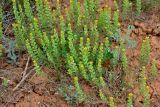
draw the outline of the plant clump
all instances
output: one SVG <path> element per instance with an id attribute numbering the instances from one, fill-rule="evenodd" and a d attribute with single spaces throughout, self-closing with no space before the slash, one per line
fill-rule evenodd
<path id="1" fill-rule="evenodd" d="M 12 0 L 13 11 L 15 19 L 15 21 L 12 25 L 13 30 L 15 37 L 15 41 L 11 41 L 10 46 L 7 51 L 9 52 L 8 57 L 16 63 L 17 58 L 15 51 L 15 43 L 19 50 L 26 50 L 32 59 L 35 70 L 38 75 L 43 75 L 43 71 L 41 68 L 42 65 L 52 68 L 56 71 L 57 80 L 61 80 L 61 74 L 68 76 L 73 79 L 72 83 L 74 84 L 75 90 L 75 94 L 71 95 L 64 94 L 64 98 L 71 102 L 75 102 L 75 100 L 81 103 L 87 99 L 87 96 L 80 84 L 81 80 L 83 80 L 98 91 L 98 95 L 102 102 L 106 103 L 108 98 L 108 103 L 110 107 L 115 107 L 116 98 L 125 90 L 132 87 L 134 85 L 132 79 L 134 79 L 132 72 L 130 68 L 130 61 L 127 55 L 127 48 L 133 48 L 136 46 L 136 42 L 131 40 L 130 35 L 134 27 L 129 25 L 125 38 L 121 37 L 121 31 L 120 27 L 121 25 L 119 20 L 120 14 L 119 8 L 116 0 L 114 0 L 114 12 L 107 4 L 103 9 L 99 5 L 99 0 L 84 0 L 83 4 L 76 0 L 70 0 L 70 6 L 63 11 L 61 5 L 61 1 L 57 0 L 55 9 L 51 9 L 49 0 L 35 0 L 34 4 L 36 9 L 32 10 L 32 5 L 29 0 L 25 0 L 22 5 L 18 0 Z M 147 69 L 150 59 L 149 60 L 151 48 L 150 43 L 150 38 L 146 37 L 143 41 L 140 52 L 139 61 L 139 87 L 141 95 L 144 97 L 144 107 L 149 107 L 149 88 L 147 85 L 147 80 L 148 76 Z M 126 19 L 128 15 L 131 11 L 131 7 L 132 3 L 128 0 L 123 0 L 122 13 L 123 18 Z M 3 28 L 2 7 L 0 7 L 0 38 L 4 37 L 3 36 Z M 151 74 L 153 79 L 155 79 L 157 73 L 156 62 L 157 61 L 153 60 L 152 65 L 152 70 Z M 129 92 L 127 103 L 127 107 L 133 107 L 133 94 Z M 139 16 L 141 13 L 141 0 L 136 0 L 137 15 Z M 61 90 L 63 94 L 68 91 L 72 91 L 72 89 L 65 91 Z M 109 93 L 106 93 L 106 90 L 109 90 Z M 108 96 L 114 96 L 109 98 L 108 97 Z M 64 12 L 62 15 L 62 11 Z"/>

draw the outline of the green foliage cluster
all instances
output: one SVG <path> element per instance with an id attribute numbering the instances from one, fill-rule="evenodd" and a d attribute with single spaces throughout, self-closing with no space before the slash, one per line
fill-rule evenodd
<path id="1" fill-rule="evenodd" d="M 136 0 L 132 1 L 134 0 L 130 1 L 132 0 L 122 0 L 122 15 L 123 19 L 126 19 L 130 17 L 128 16 L 131 16 L 133 10 L 132 9 L 133 6 L 132 5 L 134 2 L 135 4 L 135 14 L 136 16 L 140 16 L 142 11 L 142 0 Z M 133 1 L 133 3 L 131 2 Z"/>
<path id="2" fill-rule="evenodd" d="M 62 85 L 58 90 L 58 91 L 61 95 L 62 96 L 63 96 L 66 101 L 70 104 L 74 104 L 78 102 L 79 101 L 79 97 L 77 93 L 74 89 L 75 89 L 74 86 L 70 85 L 65 83 L 66 84 L 62 84 Z"/>
<path id="3" fill-rule="evenodd" d="M 152 79 L 156 79 L 157 73 L 156 61 L 157 60 L 153 59 L 152 64 L 152 68 L 150 69 L 152 69 L 151 73 L 152 77 Z"/>
<path id="4" fill-rule="evenodd" d="M 146 11 L 144 12 L 149 12 L 155 10 L 159 10 L 160 8 L 159 9 L 160 5 L 159 3 L 160 1 L 158 0 L 122 0 L 122 13 L 123 13 L 122 15 L 123 19 L 127 19 L 132 13 L 134 9 L 131 8 L 134 7 L 135 7 L 135 12 L 134 12 L 136 16 L 140 16 L 142 12 L 143 11 L 143 12 Z"/>
<path id="5" fill-rule="evenodd" d="M 114 100 L 113 96 L 112 98 L 111 96 L 109 99 L 109 107 L 115 107 Z"/>
<path id="6" fill-rule="evenodd" d="M 15 64 L 17 61 L 16 48 L 15 50 L 16 46 L 15 40 L 5 37 L 3 37 L 3 42 L 1 50 L 2 48 L 3 50 L 4 51 L 7 53 L 7 60 L 8 58 L 7 62 L 11 64 Z M 3 49 L 3 48 L 4 48 L 5 49 Z"/>
<path id="7" fill-rule="evenodd" d="M 99 95 L 101 100 L 105 102 L 106 102 L 107 98 L 106 97 L 103 93 L 102 90 L 99 90 Z"/>
<path id="8" fill-rule="evenodd" d="M 79 102 L 81 102 L 85 100 L 85 95 L 82 90 L 80 86 L 78 81 L 78 77 L 74 77 L 74 84 L 76 89 L 77 95 L 78 93 L 78 98 Z"/>
<path id="9" fill-rule="evenodd" d="M 128 95 L 127 107 L 133 107 L 133 95 L 134 94 L 130 93 Z"/>
<path id="10" fill-rule="evenodd" d="M 128 27 L 125 38 L 124 39 L 125 44 L 126 42 L 127 48 L 135 48 L 137 44 L 136 41 L 132 40 L 130 36 L 132 32 L 135 28 L 133 25 L 128 25 Z"/>
<path id="11" fill-rule="evenodd" d="M 147 66 L 149 64 L 150 50 L 151 50 L 150 41 L 149 37 L 147 37 L 143 40 L 140 52 L 140 56 L 139 60 L 140 64 L 140 68 L 142 68 L 142 66 Z"/>
<path id="12" fill-rule="evenodd" d="M 4 87 L 8 87 L 9 81 L 8 79 L 4 78 L 2 82 L 2 84 Z"/>
<path id="13" fill-rule="evenodd" d="M 144 97 L 144 102 L 143 107 L 150 107 L 150 95 L 149 86 L 146 86 Z"/>
<path id="14" fill-rule="evenodd" d="M 123 18 L 125 19 L 129 16 L 131 15 L 129 15 L 131 12 L 132 2 L 131 4 L 130 0 L 123 0 L 122 7 Z"/>
<path id="15" fill-rule="evenodd" d="M 48 65 L 54 68 L 57 72 L 58 79 L 59 77 L 60 71 L 66 69 L 68 74 L 72 77 L 74 77 L 74 83 L 80 100 L 83 100 L 84 96 L 83 91 L 82 91 L 78 82 L 78 78 L 83 79 L 87 81 L 91 84 L 99 89 L 102 89 L 106 87 L 106 83 L 104 79 L 105 70 L 102 65 L 107 59 L 110 60 L 111 58 L 111 52 L 110 50 L 111 40 L 119 29 L 120 26 L 119 21 L 119 12 L 118 10 L 114 12 L 114 20 L 111 19 L 111 12 L 110 8 L 106 6 L 104 9 L 100 9 L 102 11 L 98 11 L 99 9 L 99 0 L 85 0 L 83 5 L 84 7 L 84 11 L 82 11 L 82 4 L 76 0 L 70 0 L 70 7 L 65 10 L 65 15 L 61 15 L 61 5 L 59 0 L 57 0 L 56 9 L 52 11 L 47 0 L 43 1 L 44 0 L 36 0 L 35 3 L 36 8 L 36 12 L 33 13 L 29 0 L 24 0 L 23 7 L 17 0 L 12 0 L 13 7 L 13 11 L 16 19 L 14 25 L 13 23 L 13 28 L 18 48 L 21 49 L 26 48 L 31 57 L 32 57 L 36 72 L 39 74 L 41 74 L 40 64 Z M 105 38 L 104 42 L 99 38 Z"/>
<path id="16" fill-rule="evenodd" d="M 115 38 L 119 37 L 120 24 L 119 21 L 119 12 L 118 7 L 116 1 L 114 2 L 116 9 L 113 14 L 113 19 L 111 16 L 111 9 L 107 6 L 102 9 L 99 6 L 99 0 L 85 0 L 83 4 L 82 4 L 76 0 L 70 0 L 70 7 L 66 9 L 64 14 L 61 14 L 61 5 L 59 0 L 57 0 L 56 9 L 54 10 L 51 9 L 47 0 L 35 0 L 36 9 L 34 13 L 28 0 L 24 0 L 23 7 L 17 0 L 12 0 L 13 7 L 13 11 L 15 16 L 15 22 L 13 25 L 13 29 L 15 36 L 16 42 L 19 49 L 26 48 L 29 54 L 32 58 L 37 74 L 41 74 L 42 72 L 40 68 L 41 64 L 43 64 L 54 68 L 57 73 L 58 78 L 60 78 L 60 73 L 66 71 L 65 73 L 72 77 L 74 82 L 75 89 L 77 93 L 77 97 L 80 102 L 82 102 L 85 100 L 86 96 L 82 89 L 80 85 L 79 80 L 83 79 L 93 86 L 99 90 L 99 96 L 101 100 L 105 102 L 107 98 L 104 90 L 110 85 L 112 87 L 115 77 L 120 74 L 116 72 L 117 67 L 123 72 L 120 76 L 121 81 L 127 85 L 132 86 L 133 85 L 130 79 L 131 74 L 128 65 L 129 61 L 127 58 L 126 48 L 126 44 L 130 43 L 129 33 L 127 33 L 126 40 L 120 39 L 116 41 L 116 46 L 111 48 L 112 42 Z M 140 59 L 140 68 L 144 67 L 140 73 L 140 90 L 142 91 L 146 90 L 146 78 L 145 67 L 148 63 L 149 59 L 150 47 L 150 42 L 148 36 L 142 44 Z M 123 14 L 125 18 L 130 10 L 131 4 L 128 0 L 123 0 Z M 132 107 L 132 95 L 129 94 L 128 99 L 128 107 Z M 105 62 L 107 61 L 112 62 L 109 66 L 109 70 L 106 74 Z M 109 97 L 109 103 L 110 107 L 114 107 L 115 105 L 112 97 Z M 153 62 L 152 75 L 155 77 L 156 68 Z M 105 79 L 109 78 L 103 78 L 107 75 L 112 80 L 107 83 Z M 146 100 L 148 99 L 148 95 L 143 94 Z M 132 48 L 135 43 L 136 42 L 132 42 Z M 85 9 L 82 12 L 82 7 Z M 131 32 L 132 28 L 128 31 Z"/>
<path id="17" fill-rule="evenodd" d="M 149 107 L 150 105 L 150 93 L 149 86 L 147 84 L 148 75 L 149 73 L 147 71 L 148 66 L 150 59 L 149 60 L 150 56 L 151 47 L 150 42 L 150 38 L 148 37 L 146 37 L 143 41 L 141 46 L 139 62 L 141 63 L 139 63 L 141 70 L 140 68 L 139 81 L 139 86 L 140 92 L 144 99 L 144 102 L 143 107 Z M 157 72 L 156 61 L 153 57 L 151 69 L 151 73 L 152 79 L 155 79 L 157 75 Z"/>
<path id="18" fill-rule="evenodd" d="M 119 10 L 115 11 L 114 16 L 115 16 L 113 22 L 111 19 L 111 10 L 107 7 L 103 8 L 98 14 L 99 4 L 98 0 L 86 0 L 84 3 L 84 11 L 81 11 L 81 4 L 76 0 L 70 0 L 70 8 L 65 10 L 66 14 L 66 20 L 63 15 L 61 15 L 60 3 L 61 2 L 57 1 L 56 10 L 51 10 L 48 1 L 37 0 L 35 1 L 36 11 L 37 15 L 33 13 L 29 0 L 24 0 L 24 10 L 22 7 L 16 0 L 12 0 L 13 6 L 13 11 L 16 19 L 14 25 L 13 23 L 13 28 L 16 39 L 17 46 L 21 47 L 19 46 L 25 46 L 33 60 L 35 67 L 37 72 L 40 72 L 39 66 L 40 62 L 51 65 L 58 73 L 64 66 L 66 70 L 67 68 L 67 73 L 72 77 L 77 76 L 78 78 L 82 78 L 86 80 L 90 83 L 95 85 L 100 88 L 102 88 L 106 86 L 103 76 L 105 73 L 102 65 L 105 60 L 110 59 L 110 56 L 107 54 L 110 53 L 110 39 L 112 39 L 114 35 L 118 30 L 120 26 L 119 21 Z M 100 43 L 101 39 L 100 33 L 104 35 L 105 41 Z M 103 29 L 106 32 L 103 34 Z M 97 29 L 99 25 L 99 29 Z"/>
<path id="19" fill-rule="evenodd" d="M 142 0 L 136 0 L 136 15 L 139 16 L 141 15 L 142 7 Z"/>
<path id="20" fill-rule="evenodd" d="M 142 72 L 141 70 L 139 81 L 140 79 L 140 92 L 141 94 L 144 98 L 144 102 L 143 107 L 149 107 L 150 105 L 150 95 L 149 86 L 147 86 L 147 78 L 146 69 L 144 65 L 142 68 Z"/>
<path id="21" fill-rule="evenodd" d="M 147 83 L 146 85 L 147 78 L 146 71 L 146 70 L 145 66 L 143 66 L 141 71 L 140 74 L 139 80 L 140 82 L 140 92 L 143 96 L 146 88 Z"/>

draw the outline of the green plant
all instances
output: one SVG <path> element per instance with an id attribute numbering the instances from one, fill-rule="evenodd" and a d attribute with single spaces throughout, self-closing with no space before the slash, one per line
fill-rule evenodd
<path id="1" fill-rule="evenodd" d="M 114 11 L 113 18 L 113 32 L 112 30 L 113 33 L 116 32 L 114 33 L 118 32 L 118 31 L 120 27 L 119 18 L 119 13 L 120 15 L 118 5 L 116 1 L 117 0 L 114 0 L 114 8 L 117 10 Z"/>
<path id="2" fill-rule="evenodd" d="M 145 94 L 146 86 L 147 85 L 146 82 L 147 79 L 146 74 L 146 70 L 145 66 L 143 66 L 141 71 L 139 79 L 140 83 L 140 92 L 143 96 Z"/>
<path id="3" fill-rule="evenodd" d="M 15 64 L 16 64 L 17 60 L 16 48 L 15 50 L 16 46 L 15 40 L 14 40 L 4 37 L 3 40 L 3 45 L 4 49 L 7 54 L 7 57 L 8 61 L 7 59 L 8 63 Z"/>
<path id="4" fill-rule="evenodd" d="M 109 107 L 115 107 L 114 100 L 113 96 L 112 98 L 111 96 L 109 99 Z"/>
<path id="5" fill-rule="evenodd" d="M 34 17 L 32 11 L 31 6 L 29 0 L 25 0 L 24 2 L 24 6 L 25 14 L 29 22 L 33 22 Z M 13 4 L 15 1 L 16 0 L 13 0 Z M 15 11 L 16 11 L 16 10 L 15 9 Z"/>
<path id="6" fill-rule="evenodd" d="M 133 95 L 134 94 L 130 93 L 128 94 L 127 107 L 133 107 L 133 97 L 132 99 Z"/>
<path id="7" fill-rule="evenodd" d="M 74 20 L 72 21 L 77 22 L 78 20 L 78 19 L 80 12 L 80 6 L 77 0 L 70 0 L 70 14 L 71 20 Z"/>
<path id="8" fill-rule="evenodd" d="M 129 13 L 130 15 L 132 3 L 128 0 L 123 0 L 122 6 L 122 10 L 123 16 L 122 16 L 125 20 L 128 16 Z"/>
<path id="9" fill-rule="evenodd" d="M 109 7 L 105 7 L 102 11 L 101 9 L 100 16 L 98 22 L 98 27 L 99 31 L 104 31 L 106 34 L 106 36 L 112 36 L 111 33 L 112 33 L 111 30 L 111 11 Z"/>
<path id="10" fill-rule="evenodd" d="M 45 27 L 46 25 L 46 32 L 48 32 L 53 25 L 52 19 L 53 21 L 53 19 L 50 6 L 49 7 L 49 3 L 48 0 L 44 0 L 43 5 L 44 12 L 43 10 L 44 14 L 43 18 L 46 18 L 42 20 L 46 20 L 45 23 L 46 21 L 45 25 L 46 23 Z M 41 13 L 40 12 L 40 14 L 41 14 Z"/>
<path id="11" fill-rule="evenodd" d="M 142 0 L 136 0 L 136 15 L 139 16 L 140 16 L 142 8 Z"/>
<path id="12" fill-rule="evenodd" d="M 78 94 L 77 93 L 74 89 L 74 86 L 66 84 L 63 84 L 58 90 L 58 91 L 60 94 L 61 95 L 62 95 L 67 102 L 71 104 L 73 104 L 77 103 L 78 98 Z"/>
<path id="13" fill-rule="evenodd" d="M 88 23 L 89 18 L 92 22 L 96 17 L 96 16 L 98 8 L 99 1 L 97 0 L 85 0 L 84 3 L 84 11 L 85 19 L 85 23 Z"/>
<path id="14" fill-rule="evenodd" d="M 113 61 L 112 59 L 113 68 L 116 69 L 116 65 L 118 64 L 118 60 L 120 55 L 118 54 L 120 54 L 120 50 L 118 46 L 116 46 L 113 53 Z"/>
<path id="15" fill-rule="evenodd" d="M 140 52 L 140 60 L 139 58 L 140 62 L 139 60 L 140 64 L 140 67 L 145 66 L 147 66 L 149 61 L 150 51 L 151 50 L 150 41 L 149 37 L 147 37 L 143 40 Z"/>
<path id="16" fill-rule="evenodd" d="M 35 59 L 33 62 L 33 64 L 35 68 L 36 74 L 43 76 L 42 74 L 44 73 L 42 72 L 40 67 L 36 61 Z"/>
<path id="17" fill-rule="evenodd" d="M 44 26 L 45 27 L 47 23 L 46 22 L 46 18 L 44 18 L 44 12 L 43 5 L 43 1 L 41 0 L 35 0 L 35 2 L 37 10 L 38 19 L 39 19 L 43 27 Z"/>
<path id="18" fill-rule="evenodd" d="M 2 84 L 4 87 L 8 87 L 9 80 L 5 78 L 4 78 L 2 82 Z"/>
<path id="19" fill-rule="evenodd" d="M 103 94 L 102 90 L 99 90 L 99 96 L 101 100 L 105 102 L 107 99 L 105 95 Z"/>
<path id="20" fill-rule="evenodd" d="M 88 65 L 88 68 L 90 76 L 89 75 L 91 82 L 95 83 L 96 81 L 96 74 L 93 66 L 93 62 L 91 60 Z"/>
<path id="21" fill-rule="evenodd" d="M 146 86 L 144 92 L 145 90 L 144 95 L 144 102 L 143 107 L 150 107 L 150 99 L 149 86 Z"/>
<path id="22" fill-rule="evenodd" d="M 32 59 L 37 61 L 44 56 L 42 56 L 42 51 L 41 50 L 38 46 L 32 33 L 30 33 L 30 38 L 26 40 L 26 47 L 28 51 L 28 53 L 32 56 L 30 57 L 34 58 Z"/>
<path id="23" fill-rule="evenodd" d="M 101 77 L 103 76 L 99 77 L 99 81 L 100 87 L 104 88 L 106 85 L 106 84 L 103 77 Z M 97 84 L 98 84 L 98 83 L 97 82 Z"/>
<path id="24" fill-rule="evenodd" d="M 132 75 L 129 73 L 128 62 L 128 61 L 126 53 L 126 48 L 125 50 L 124 45 L 122 41 L 121 43 L 121 52 L 122 56 L 121 54 L 122 65 L 124 73 L 123 75 L 124 77 L 124 82 L 126 86 L 132 86 L 133 85 L 130 77 Z"/>
<path id="25" fill-rule="evenodd" d="M 81 72 L 82 77 L 87 80 L 89 80 L 89 78 L 87 74 L 86 70 L 83 63 L 81 62 L 79 62 L 79 69 Z"/>
<path id="26" fill-rule="evenodd" d="M 156 60 L 154 58 L 152 62 L 152 67 L 151 71 L 152 79 L 156 79 L 157 73 Z"/>
<path id="27" fill-rule="evenodd" d="M 75 62 L 73 57 L 69 55 L 68 56 L 67 60 L 68 64 L 68 69 L 69 67 L 68 72 L 68 74 L 72 75 L 70 76 L 75 76 L 77 74 L 78 70 L 78 68 Z"/>
<path id="28" fill-rule="evenodd" d="M 124 73 L 119 76 L 124 76 L 129 75 L 128 62 L 125 47 L 123 43 L 118 46 L 119 42 L 120 41 L 116 41 L 117 48 L 112 53 L 112 41 L 117 34 L 119 38 L 120 37 L 119 33 L 120 29 L 119 16 L 119 12 L 118 7 L 116 3 L 116 10 L 113 15 L 113 21 L 111 18 L 111 9 L 106 6 L 103 10 L 99 5 L 99 0 L 86 0 L 82 3 L 79 3 L 78 0 L 70 0 L 70 7 L 65 9 L 64 14 L 61 14 L 61 5 L 59 0 L 57 0 L 56 9 L 52 11 L 47 0 L 36 0 L 35 5 L 36 7 L 34 12 L 32 9 L 29 0 L 24 1 L 24 9 L 22 9 L 18 2 L 13 1 L 13 9 L 16 20 L 13 26 L 14 33 L 16 41 L 21 43 L 17 43 L 18 45 L 23 44 L 27 50 L 33 61 L 35 69 L 38 74 L 41 72 L 40 65 L 46 65 L 50 67 L 55 69 L 57 76 L 60 81 L 61 72 L 68 73 L 71 78 L 74 78 L 74 83 L 79 99 L 82 101 L 85 95 L 80 87 L 78 80 L 78 78 L 86 80 L 90 84 L 95 87 L 99 90 L 101 90 L 107 87 L 106 82 L 108 78 L 104 77 L 108 74 L 107 73 L 111 74 L 114 79 L 117 74 L 113 76 L 110 71 L 106 72 L 107 69 L 112 71 L 116 70 L 116 66 L 122 66 Z M 114 70 L 112 69 L 112 65 L 107 67 L 103 66 L 106 61 L 110 61 L 113 60 L 114 66 Z M 120 81 L 127 80 L 120 77 Z M 81 7 L 84 7 L 84 11 L 81 11 Z"/>
<path id="29" fill-rule="evenodd" d="M 126 49 L 123 48 L 121 51 L 122 51 L 122 63 L 123 69 L 125 73 L 125 75 L 129 74 L 128 71 L 129 73 L 128 68 L 128 60 L 126 54 Z"/>
<path id="30" fill-rule="evenodd" d="M 130 36 L 132 32 L 135 28 L 133 25 L 128 25 L 128 28 L 125 38 L 123 38 L 127 48 L 135 48 L 137 44 L 137 42 L 133 40 Z"/>
<path id="31" fill-rule="evenodd" d="M 22 47 L 25 43 L 26 38 L 27 30 L 24 25 L 24 21 L 25 23 L 24 18 L 24 14 L 22 10 L 21 5 L 19 5 L 19 9 L 20 11 L 18 11 L 17 2 L 14 0 L 12 0 L 13 4 L 13 12 L 15 16 L 16 19 L 14 24 L 12 24 L 14 33 L 15 34 L 16 42 L 17 46 L 20 48 L 25 48 L 23 47 Z M 20 12 L 20 14 L 18 13 Z"/>
<path id="32" fill-rule="evenodd" d="M 110 41 L 108 37 L 105 38 L 104 46 L 104 50 L 103 54 L 104 52 L 102 61 L 104 61 L 108 59 L 111 59 L 112 57 L 110 46 Z"/>
<path id="33" fill-rule="evenodd" d="M 82 90 L 80 86 L 78 81 L 78 77 L 74 77 L 74 84 L 76 89 L 77 95 L 78 93 L 78 98 L 80 102 L 84 101 L 85 97 L 85 95 Z"/>

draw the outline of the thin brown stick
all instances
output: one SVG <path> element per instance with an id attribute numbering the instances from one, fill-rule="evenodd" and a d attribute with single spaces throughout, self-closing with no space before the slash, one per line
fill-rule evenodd
<path id="1" fill-rule="evenodd" d="M 28 57 L 27 62 L 25 68 L 23 72 L 23 77 L 22 78 L 26 75 L 29 63 L 30 59 L 30 57 Z"/>
<path id="2" fill-rule="evenodd" d="M 33 69 L 29 71 L 30 72 L 26 74 L 17 85 L 13 90 L 14 91 L 16 91 L 20 86 L 30 75 L 35 69 L 33 67 Z"/>

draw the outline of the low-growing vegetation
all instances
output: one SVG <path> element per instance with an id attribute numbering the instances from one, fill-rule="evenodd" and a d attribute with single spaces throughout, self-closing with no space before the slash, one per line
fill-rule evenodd
<path id="1" fill-rule="evenodd" d="M 57 0 L 54 2 L 56 7 L 53 10 L 50 3 L 48 0 L 25 0 L 22 2 L 19 0 L 12 0 L 11 4 L 15 19 L 12 25 L 12 29 L 14 34 L 14 39 L 10 39 L 3 35 L 4 30 L 3 25 L 3 9 L 0 5 L 0 38 L 2 42 L 2 47 L 0 44 L 0 57 L 3 56 L 3 49 L 7 54 L 8 63 L 15 64 L 18 59 L 17 52 L 22 53 L 27 52 L 32 59 L 35 71 L 40 76 L 44 74 L 44 72 L 41 66 L 45 66 L 55 71 L 57 81 L 61 81 L 64 76 L 69 77 L 72 81 L 65 87 L 60 87 L 59 92 L 66 101 L 72 104 L 87 102 L 88 98 L 93 96 L 87 94 L 81 83 L 81 80 L 97 91 L 97 95 L 103 104 L 107 104 L 110 107 L 116 107 L 119 96 L 122 99 L 127 99 L 124 104 L 128 107 L 134 107 L 134 94 L 132 91 L 128 91 L 138 86 L 139 92 L 143 99 L 143 107 L 150 107 L 150 85 L 146 82 L 156 80 L 157 76 L 156 58 L 150 59 L 151 45 L 150 36 L 146 34 L 146 36 L 142 41 L 138 61 L 137 73 L 131 71 L 131 67 L 130 60 L 127 53 L 128 49 L 132 50 L 137 46 L 137 42 L 131 38 L 131 32 L 135 29 L 133 25 L 128 25 L 127 31 L 123 33 L 121 19 L 124 21 L 129 19 L 134 12 L 138 18 L 145 9 L 141 0 L 135 0 L 135 2 L 128 0 L 122 0 L 122 7 L 118 5 L 119 3 L 115 0 L 113 3 L 114 7 L 110 7 L 106 4 L 103 8 L 100 4 L 100 0 L 85 0 L 81 2 L 77 0 L 70 0 L 69 7 L 62 9 L 61 1 Z M 7 87 L 8 85 L 7 80 L 3 80 L 3 85 Z M 151 62 L 151 69 L 148 68 Z M 135 5 L 135 9 L 133 9 L 133 5 Z M 134 82 L 138 79 L 138 83 Z M 147 3 L 143 4 L 148 6 Z M 34 9 L 31 7 L 35 6 Z"/>

